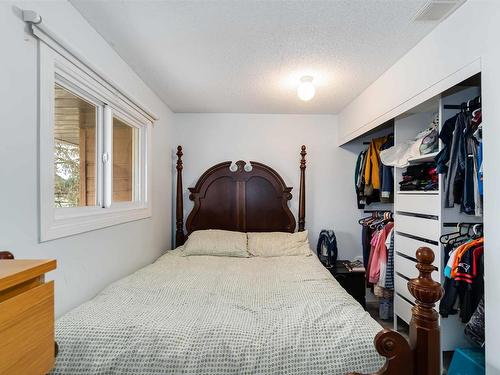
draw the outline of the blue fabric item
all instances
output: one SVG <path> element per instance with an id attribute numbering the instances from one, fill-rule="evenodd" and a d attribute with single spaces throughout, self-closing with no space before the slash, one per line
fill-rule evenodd
<path id="1" fill-rule="evenodd" d="M 393 171 L 394 167 L 381 164 L 379 171 L 379 177 L 381 186 L 380 193 L 381 202 L 390 203 L 388 202 L 393 202 L 394 186 L 394 182 Z M 381 146 L 381 150 L 385 150 L 389 148 L 394 146 L 394 137 L 392 134 L 387 137 L 387 141 Z"/>
<path id="2" fill-rule="evenodd" d="M 448 265 L 445 267 L 444 274 L 446 277 L 451 279 L 451 267 L 449 267 Z"/>
<path id="3" fill-rule="evenodd" d="M 388 249 L 387 259 L 386 270 L 385 285 L 383 286 L 387 289 L 393 290 L 394 288 L 394 230 L 392 230 L 390 236 L 390 245 Z"/>
<path id="4" fill-rule="evenodd" d="M 393 310 L 393 302 L 392 298 L 381 298 L 379 304 L 379 315 L 380 319 L 385 320 L 389 320 L 393 319 L 394 315 Z"/>
<path id="5" fill-rule="evenodd" d="M 450 366 L 448 370 L 448 375 L 481 375 L 485 374 L 485 354 L 484 349 L 480 348 L 459 348 L 455 350 Z"/>
<path id="6" fill-rule="evenodd" d="M 333 230 L 321 230 L 318 240 L 317 247 L 317 254 L 319 258 L 322 262 L 328 266 L 334 265 L 337 259 L 338 253 L 337 243 L 335 234 Z M 325 257 L 323 249 L 325 250 L 326 255 Z"/>
<path id="7" fill-rule="evenodd" d="M 483 149 L 483 143 L 481 140 L 478 145 L 477 168 L 478 189 L 480 195 L 483 195 L 483 173 L 482 169 Z"/>
<path id="8" fill-rule="evenodd" d="M 444 208 L 453 208 L 455 203 L 461 204 L 463 194 L 464 176 L 466 155 L 465 150 L 465 138 L 464 133 L 466 126 L 467 116 L 461 112 L 457 116 L 451 144 L 448 170 L 446 174 L 444 190 Z"/>
<path id="9" fill-rule="evenodd" d="M 368 264 L 371 248 L 371 238 L 373 231 L 373 230 L 369 228 L 370 227 L 366 225 L 362 225 L 362 244 L 363 262 L 365 269 L 368 269 Z"/>
<path id="10" fill-rule="evenodd" d="M 362 151 L 358 156 L 355 167 L 355 172 L 354 179 L 355 189 L 357 192 L 358 188 L 358 184 L 359 170 L 361 166 L 361 162 L 363 158 L 365 151 Z"/>
<path id="11" fill-rule="evenodd" d="M 475 137 L 473 136 L 472 131 L 469 127 L 471 117 L 467 116 L 466 123 L 466 127 L 464 132 L 463 157 L 464 166 L 463 183 L 463 193 L 461 201 L 461 211 L 465 213 L 465 214 L 474 215 L 476 211 L 475 189 L 474 187 L 477 177 L 474 172 L 475 164 L 477 164 L 477 153 L 478 143 Z"/>
<path id="12" fill-rule="evenodd" d="M 439 137 L 442 141 L 443 146 L 441 151 L 436 155 L 435 159 L 437 171 L 440 174 L 448 172 L 448 168 L 447 164 L 450 158 L 451 146 L 452 141 L 453 137 L 453 130 L 454 132 L 457 116 L 456 115 L 446 120 L 439 135 Z"/>
<path id="13" fill-rule="evenodd" d="M 458 313 L 455 307 L 456 302 L 458 298 L 458 293 L 457 282 L 447 277 L 446 276 L 443 285 L 444 295 L 439 305 L 439 312 L 442 317 L 447 317 L 450 315 L 454 315 Z"/>

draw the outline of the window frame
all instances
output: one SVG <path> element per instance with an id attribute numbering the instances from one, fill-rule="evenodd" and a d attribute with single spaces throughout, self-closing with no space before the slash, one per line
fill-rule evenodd
<path id="1" fill-rule="evenodd" d="M 41 242 L 99 229 L 152 216 L 151 185 L 151 137 L 152 119 L 140 111 L 135 104 L 129 101 L 106 81 L 73 56 L 55 50 L 43 42 L 39 42 L 39 182 L 40 238 Z M 54 91 L 55 83 L 97 107 L 96 129 L 96 206 L 87 206 L 58 208 L 54 206 L 54 150 L 55 102 Z M 112 202 L 113 166 L 113 116 L 138 130 L 137 152 L 138 158 L 134 166 L 137 177 L 133 188 L 134 194 L 132 202 Z M 104 157 L 107 153 L 107 162 Z"/>

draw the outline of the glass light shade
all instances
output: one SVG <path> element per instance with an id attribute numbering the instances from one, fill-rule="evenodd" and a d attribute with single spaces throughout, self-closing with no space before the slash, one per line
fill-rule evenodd
<path id="1" fill-rule="evenodd" d="M 305 76 L 301 78 L 301 82 L 298 87 L 297 90 L 297 94 L 300 99 L 304 101 L 308 101 L 312 99 L 315 95 L 315 88 L 312 82 L 313 78 L 309 76 Z"/>

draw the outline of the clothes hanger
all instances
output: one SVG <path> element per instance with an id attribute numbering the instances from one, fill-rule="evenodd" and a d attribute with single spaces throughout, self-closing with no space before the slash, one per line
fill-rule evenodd
<path id="1" fill-rule="evenodd" d="M 366 225 L 370 222 L 376 218 L 376 213 L 374 212 L 370 215 L 372 216 L 365 217 L 357 221 L 361 225 Z"/>
<path id="2" fill-rule="evenodd" d="M 464 113 L 465 113 L 467 109 L 467 105 L 464 101 L 462 104 L 461 102 L 461 112 Z"/>
<path id="3" fill-rule="evenodd" d="M 483 224 L 476 224 L 472 227 L 474 235 L 477 238 L 483 237 L 483 232 L 482 227 L 483 229 Z"/>
<path id="4" fill-rule="evenodd" d="M 441 236 L 439 240 L 443 245 L 449 244 L 453 245 L 458 242 L 461 241 L 470 239 L 471 236 L 469 232 L 470 232 L 470 228 L 471 228 L 469 224 L 461 223 L 457 223 L 456 230 L 455 232 L 448 233 Z M 468 229 L 464 232 L 463 233 L 463 229 Z"/>
<path id="5" fill-rule="evenodd" d="M 392 213 L 390 212 L 384 212 L 383 215 L 380 216 L 379 220 L 377 220 L 370 224 L 370 228 L 372 229 L 376 229 L 380 230 L 382 225 L 382 227 L 390 221 L 392 221 Z"/>

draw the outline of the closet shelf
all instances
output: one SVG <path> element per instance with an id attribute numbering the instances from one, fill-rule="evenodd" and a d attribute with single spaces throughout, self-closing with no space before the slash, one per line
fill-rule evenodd
<path id="1" fill-rule="evenodd" d="M 408 195 L 406 194 L 413 195 L 438 195 L 440 191 L 436 190 L 430 190 L 426 191 L 420 190 L 416 190 L 414 191 L 398 191 L 397 194 Z"/>
<path id="2" fill-rule="evenodd" d="M 415 164 L 427 162 L 433 162 L 436 155 L 437 155 L 439 151 L 437 151 L 432 153 L 408 159 L 408 162 L 411 164 Z"/>
<path id="3" fill-rule="evenodd" d="M 408 159 L 408 162 L 411 164 L 416 164 L 428 162 L 434 162 L 434 159 L 436 155 L 437 155 L 439 151 L 435 151 L 437 152 L 429 153 L 431 154 L 421 155 L 421 156 Z"/>

